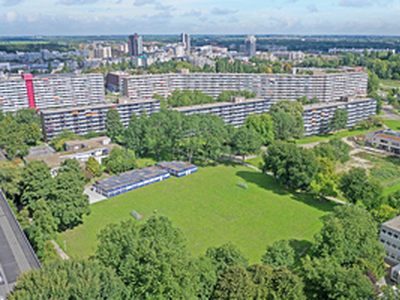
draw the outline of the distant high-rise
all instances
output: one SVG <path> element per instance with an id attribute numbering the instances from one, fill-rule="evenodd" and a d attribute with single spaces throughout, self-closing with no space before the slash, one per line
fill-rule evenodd
<path id="1" fill-rule="evenodd" d="M 182 33 L 181 36 L 181 41 L 184 45 L 185 49 L 185 52 L 188 54 L 190 54 L 191 49 L 190 40 L 190 34 L 188 34 Z"/>
<path id="2" fill-rule="evenodd" d="M 251 57 L 255 56 L 256 52 L 256 38 L 254 36 L 250 35 L 246 38 L 245 42 L 246 52 L 246 54 L 250 57 Z"/>
<path id="3" fill-rule="evenodd" d="M 130 35 L 129 38 L 129 54 L 132 56 L 138 56 L 142 54 L 143 52 L 143 46 L 142 37 L 136 33 L 134 34 L 136 35 Z"/>

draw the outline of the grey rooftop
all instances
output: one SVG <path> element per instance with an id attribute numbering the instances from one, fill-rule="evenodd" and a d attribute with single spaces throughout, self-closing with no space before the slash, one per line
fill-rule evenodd
<path id="1" fill-rule="evenodd" d="M 106 178 L 96 181 L 94 185 L 106 191 L 109 191 L 114 189 L 145 180 L 150 178 L 169 173 L 161 168 L 155 167 L 142 167 L 144 168 L 137 169 L 120 174 L 110 177 Z"/>
<path id="2" fill-rule="evenodd" d="M 6 294 L 10 293 L 17 282 L 17 278 L 23 273 L 33 269 L 42 268 L 33 250 L 14 215 L 2 191 L 0 189 L 0 270 L 3 276 L 5 283 L 0 285 L 0 297 L 2 296 L 6 299 Z"/>
<path id="3" fill-rule="evenodd" d="M 388 221 L 387 221 L 381 225 L 388 227 L 386 228 L 388 228 L 398 231 L 400 231 L 400 216 L 398 216 L 394 218 Z"/>
<path id="4" fill-rule="evenodd" d="M 180 161 L 175 161 L 167 162 L 163 161 L 156 164 L 158 166 L 168 168 L 172 170 L 174 170 L 178 172 L 184 170 L 196 167 L 195 165 L 188 163 Z"/>

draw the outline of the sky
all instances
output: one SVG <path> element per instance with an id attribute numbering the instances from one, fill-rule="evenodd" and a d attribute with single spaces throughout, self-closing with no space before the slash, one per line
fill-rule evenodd
<path id="1" fill-rule="evenodd" d="M 179 34 L 183 32 L 194 34 L 287 34 L 305 35 L 328 34 L 359 35 L 400 35 L 400 0 L 239 0 L 50 0 L 0 0 L 0 36 L 56 35 L 107 35 L 111 34 L 126 35 L 134 33 L 145 34 Z"/>

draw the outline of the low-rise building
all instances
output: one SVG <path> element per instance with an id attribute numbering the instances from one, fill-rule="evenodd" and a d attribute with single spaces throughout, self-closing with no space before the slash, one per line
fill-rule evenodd
<path id="1" fill-rule="evenodd" d="M 366 133 L 365 143 L 369 146 L 375 147 L 382 150 L 395 153 L 400 154 L 400 132 L 394 131 L 390 129 L 387 129 L 378 131 L 372 132 L 370 132 Z"/>
<path id="2" fill-rule="evenodd" d="M 268 112 L 270 107 L 272 103 L 269 99 L 257 99 L 259 98 L 246 99 L 240 96 L 231 97 L 231 102 L 216 102 L 212 103 L 188 106 L 172 108 L 172 110 L 175 110 L 185 114 L 185 115 L 200 114 L 205 114 L 209 113 L 220 116 L 225 122 L 234 126 L 237 127 L 242 125 L 246 117 L 251 114 L 259 114 Z"/>
<path id="3" fill-rule="evenodd" d="M 143 187 L 150 184 L 164 180 L 169 178 L 170 176 L 169 172 L 163 169 L 156 167 L 142 167 L 144 168 L 137 169 L 113 176 L 102 179 L 95 182 L 93 186 L 96 192 L 108 198 L 114 196 L 139 188 Z"/>
<path id="4" fill-rule="evenodd" d="M 89 131 L 102 132 L 105 130 L 106 120 L 106 114 L 109 109 L 115 109 L 118 111 L 121 118 L 121 122 L 127 127 L 133 113 L 135 113 L 139 118 L 143 111 L 150 115 L 160 110 L 160 101 L 155 99 L 151 99 L 139 101 L 127 101 L 123 99 L 119 99 L 120 104 L 114 104 L 85 106 L 70 108 L 43 110 L 40 112 L 41 116 L 42 128 L 43 135 L 45 140 L 48 141 L 55 137 L 63 130 L 69 130 L 78 135 L 86 135 Z"/>
<path id="5" fill-rule="evenodd" d="M 166 162 L 165 161 L 157 163 L 154 165 L 168 171 L 171 174 L 177 177 L 181 177 L 189 175 L 193 173 L 197 172 L 197 166 L 192 164 L 181 161 L 176 161 Z"/>

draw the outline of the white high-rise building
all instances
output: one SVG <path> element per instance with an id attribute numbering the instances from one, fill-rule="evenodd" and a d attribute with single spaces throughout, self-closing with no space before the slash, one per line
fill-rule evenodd
<path id="1" fill-rule="evenodd" d="M 256 52 L 256 38 L 254 36 L 250 35 L 246 38 L 245 42 L 246 54 L 247 55 L 251 58 L 251 57 L 255 56 Z"/>

